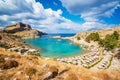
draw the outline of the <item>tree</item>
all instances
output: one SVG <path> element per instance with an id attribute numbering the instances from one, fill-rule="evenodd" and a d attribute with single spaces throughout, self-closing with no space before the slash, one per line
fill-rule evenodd
<path id="1" fill-rule="evenodd" d="M 99 42 L 100 45 L 105 47 L 105 48 L 109 50 L 113 49 L 118 46 L 118 43 L 119 35 L 117 31 L 114 31 L 113 34 L 109 35 L 109 34 L 105 36 L 105 39 L 100 39 Z"/>
<path id="2" fill-rule="evenodd" d="M 119 33 L 116 31 L 114 31 L 112 35 L 112 37 L 116 39 L 117 41 L 119 38 Z"/>
<path id="3" fill-rule="evenodd" d="M 88 42 L 93 41 L 99 41 L 100 38 L 98 32 L 94 33 L 92 33 L 86 37 L 86 41 Z"/>

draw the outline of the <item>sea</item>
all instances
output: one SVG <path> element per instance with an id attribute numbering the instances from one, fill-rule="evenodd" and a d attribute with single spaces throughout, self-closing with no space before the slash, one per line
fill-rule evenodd
<path id="1" fill-rule="evenodd" d="M 46 57 L 53 57 L 51 58 L 64 57 L 73 56 L 75 55 L 82 54 L 84 50 L 82 48 L 80 45 L 77 45 L 72 42 L 68 40 L 58 39 L 52 38 L 52 36 L 55 36 L 68 37 L 74 36 L 76 34 L 47 34 L 49 35 L 45 35 L 41 36 L 41 38 L 28 39 L 24 40 L 31 45 L 37 48 L 38 50 L 39 48 L 40 54 L 41 56 Z"/>

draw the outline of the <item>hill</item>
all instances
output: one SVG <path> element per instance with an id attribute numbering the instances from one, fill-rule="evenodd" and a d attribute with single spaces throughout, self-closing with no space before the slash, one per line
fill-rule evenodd
<path id="1" fill-rule="evenodd" d="M 7 26 L 4 30 L 4 32 L 11 34 L 16 35 L 23 38 L 38 38 L 42 35 L 47 34 L 45 33 L 44 33 L 35 29 L 32 29 L 30 25 L 19 22 L 18 23 L 11 25 Z"/>
<path id="2" fill-rule="evenodd" d="M 116 26 L 118 27 L 111 28 L 107 28 L 99 30 L 95 30 L 83 32 L 78 33 L 74 36 L 77 37 L 78 36 L 85 39 L 89 34 L 94 32 L 98 32 L 101 38 L 106 38 L 104 37 L 108 34 L 112 34 L 115 30 L 116 31 L 120 34 L 120 26 Z"/>

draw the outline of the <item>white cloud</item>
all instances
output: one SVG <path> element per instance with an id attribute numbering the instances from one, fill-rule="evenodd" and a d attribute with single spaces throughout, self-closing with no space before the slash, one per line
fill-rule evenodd
<path id="1" fill-rule="evenodd" d="M 86 0 L 88 1 L 80 0 L 60 0 L 65 8 L 70 12 L 74 14 L 82 15 L 80 16 L 85 19 L 87 21 L 98 21 L 99 17 L 107 17 L 111 16 L 116 8 L 119 7 L 119 0 Z"/>
<path id="2" fill-rule="evenodd" d="M 50 8 L 46 9 L 44 9 L 43 5 L 41 3 L 37 2 L 34 0 L 4 0 L 6 1 L 0 0 L 0 26 L 4 26 L 16 23 L 17 22 L 22 22 L 30 24 L 33 28 L 36 28 L 43 31 L 50 33 L 71 33 L 83 31 L 88 30 L 92 28 L 96 28 L 97 29 L 105 27 L 110 27 L 112 26 L 108 25 L 97 22 L 95 21 L 98 21 L 97 18 L 94 18 L 96 16 L 91 17 L 89 16 L 95 14 L 95 12 L 91 13 L 90 12 L 87 14 L 88 13 L 84 11 L 86 10 L 82 10 L 82 13 L 86 14 L 81 16 L 85 18 L 86 19 L 91 19 L 91 22 L 86 22 L 82 24 L 75 23 L 70 20 L 65 18 L 61 16 L 63 12 L 59 9 L 60 10 L 55 11 Z M 71 7 L 72 9 L 71 5 L 74 5 L 76 3 L 81 3 L 82 1 L 79 2 L 79 0 L 75 0 L 75 3 L 74 2 L 74 1 L 69 0 L 70 2 L 69 3 L 71 4 L 66 3 L 66 7 Z M 93 2 L 90 3 L 91 0 L 90 0 L 86 2 L 82 5 L 93 4 Z M 94 7 L 94 9 L 92 7 L 91 10 L 96 10 L 97 8 Z M 76 9 L 77 12 L 78 10 L 77 14 L 80 13 L 79 10 L 80 9 Z M 107 14 L 111 14 L 108 12 L 104 13 Z M 64 0 L 64 1 L 68 1 L 68 0 Z M 87 10 L 89 10 L 88 8 Z M 94 21 L 92 20 L 94 19 Z"/>

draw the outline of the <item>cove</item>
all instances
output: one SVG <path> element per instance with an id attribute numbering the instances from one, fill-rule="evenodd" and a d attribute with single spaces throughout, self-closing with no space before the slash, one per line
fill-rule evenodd
<path id="1" fill-rule="evenodd" d="M 40 51 L 40 55 L 44 57 L 50 57 L 54 58 L 59 57 L 64 57 L 80 54 L 82 54 L 83 50 L 80 46 L 76 45 L 73 43 L 67 40 L 57 39 L 51 38 L 47 35 L 48 36 L 43 36 L 40 38 L 28 39 L 24 40 L 29 44 L 39 49 Z"/>

